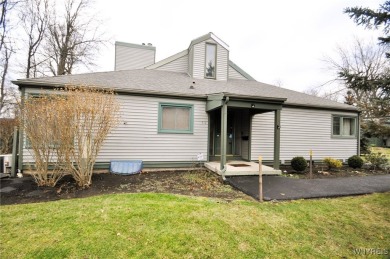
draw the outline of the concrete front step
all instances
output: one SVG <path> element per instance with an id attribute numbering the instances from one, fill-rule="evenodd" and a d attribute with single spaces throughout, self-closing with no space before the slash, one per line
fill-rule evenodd
<path id="1" fill-rule="evenodd" d="M 226 165 L 226 170 L 224 174 L 226 176 L 233 176 L 254 175 L 258 175 L 259 173 L 259 164 L 254 162 L 240 161 L 228 161 Z M 222 175 L 222 173 L 220 169 L 220 163 L 218 162 L 206 162 L 205 167 L 212 171 L 218 173 L 216 174 Z M 281 170 L 276 170 L 273 168 L 268 166 L 262 165 L 262 173 L 265 175 L 279 175 L 281 174 Z"/>

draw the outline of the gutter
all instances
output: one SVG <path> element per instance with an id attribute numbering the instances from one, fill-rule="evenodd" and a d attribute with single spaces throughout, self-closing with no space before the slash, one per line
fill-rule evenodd
<path id="1" fill-rule="evenodd" d="M 348 109 L 348 107 L 338 107 L 334 106 L 318 105 L 310 105 L 304 104 L 288 103 L 288 102 L 283 104 L 283 107 L 298 108 L 310 108 L 322 110 L 332 110 L 337 111 L 352 112 L 356 112 L 360 113 L 361 112 L 358 108 L 354 107 L 352 109 L 352 107 Z"/>
<path id="2" fill-rule="evenodd" d="M 280 102 L 284 102 L 282 107 L 303 108 L 310 108 L 324 110 L 328 110 L 350 112 L 359 112 L 358 108 L 352 107 L 348 108 L 332 106 L 320 105 L 309 105 L 305 104 L 289 103 L 286 98 L 274 97 L 269 97 L 251 96 L 235 94 L 228 93 L 222 92 L 224 93 L 198 94 L 194 94 L 188 93 L 156 91 L 152 90 L 132 89 L 130 90 L 118 88 L 105 87 L 99 86 L 100 88 L 108 90 L 112 90 L 117 93 L 132 94 L 136 95 L 153 96 L 159 95 L 169 97 L 183 98 L 198 99 L 207 100 L 209 95 L 210 96 L 221 94 L 234 98 L 240 99 L 251 100 L 269 101 Z M 27 82 L 23 80 L 15 80 L 11 82 L 19 87 L 19 91 L 23 87 L 28 87 L 43 88 L 48 89 L 59 88 L 67 86 L 67 84 L 59 83 L 50 83 L 41 81 Z M 77 85 L 82 86 L 81 83 Z"/>
<path id="3" fill-rule="evenodd" d="M 98 87 L 107 90 L 113 90 L 115 93 L 140 95 L 151 96 L 155 96 L 157 95 L 171 97 L 182 98 L 199 99 L 206 100 L 208 96 L 201 94 L 181 93 L 177 92 L 177 93 L 161 91 L 134 89 L 129 90 L 118 88 L 107 87 L 97 86 Z M 14 84 L 17 85 L 19 89 L 28 87 L 45 89 L 49 89 L 62 88 L 67 86 L 67 84 L 53 83 L 49 85 L 45 82 L 38 82 L 26 83 L 19 81 L 10 81 Z M 74 84 L 78 86 L 83 86 L 80 84 Z"/>

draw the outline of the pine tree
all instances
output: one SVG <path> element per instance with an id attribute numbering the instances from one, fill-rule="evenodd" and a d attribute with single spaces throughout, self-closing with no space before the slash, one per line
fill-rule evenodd
<path id="1" fill-rule="evenodd" d="M 368 8 L 358 7 L 347 8 L 343 11 L 348 14 L 349 14 L 350 18 L 354 20 L 358 25 L 361 25 L 368 29 L 379 29 L 381 26 L 384 34 L 386 34 L 382 37 L 377 38 L 381 44 L 390 45 L 390 38 L 389 34 L 390 28 L 390 1 L 388 0 L 382 5 L 380 5 L 380 8 L 376 11 Z M 390 58 L 390 53 L 386 53 L 386 57 Z"/>

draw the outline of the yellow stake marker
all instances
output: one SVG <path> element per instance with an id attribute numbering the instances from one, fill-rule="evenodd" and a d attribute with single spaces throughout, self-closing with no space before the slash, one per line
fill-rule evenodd
<path id="1" fill-rule="evenodd" d="M 262 177 L 262 156 L 259 156 L 259 184 L 259 201 L 262 202 L 263 202 L 263 198 Z"/>

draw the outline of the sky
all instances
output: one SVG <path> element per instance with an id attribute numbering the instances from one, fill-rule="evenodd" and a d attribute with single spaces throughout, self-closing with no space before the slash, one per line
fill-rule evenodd
<path id="1" fill-rule="evenodd" d="M 188 48 L 192 40 L 211 31 L 230 46 L 230 59 L 258 81 L 300 91 L 321 85 L 335 77 L 333 73 L 328 70 L 326 64 L 323 60 L 325 56 L 334 56 L 336 45 L 349 46 L 355 37 L 374 42 L 379 35 L 380 31 L 370 31 L 356 25 L 343 11 L 345 7 L 362 6 L 376 9 L 385 1 L 373 0 L 298 0 L 292 1 L 288 0 L 226 1 L 199 0 L 193 1 L 160 0 L 137 1 L 113 0 L 95 0 L 95 10 L 103 21 L 102 28 L 111 42 L 101 49 L 93 71 L 112 71 L 114 67 L 114 42 L 119 41 L 139 44 L 144 43 L 152 43 L 156 48 L 156 62 Z"/>

